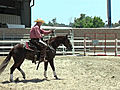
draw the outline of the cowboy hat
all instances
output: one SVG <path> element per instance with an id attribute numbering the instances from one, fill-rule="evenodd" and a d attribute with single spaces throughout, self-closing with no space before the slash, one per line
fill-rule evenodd
<path id="1" fill-rule="evenodd" d="M 45 21 L 40 18 L 38 19 L 33 22 L 38 22 L 45 23 Z"/>

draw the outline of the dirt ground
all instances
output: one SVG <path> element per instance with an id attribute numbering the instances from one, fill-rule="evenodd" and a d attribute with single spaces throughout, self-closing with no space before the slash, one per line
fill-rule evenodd
<path id="1" fill-rule="evenodd" d="M 60 80 L 55 80 L 53 76 L 53 73 L 49 65 L 48 68 L 48 73 L 47 71 L 48 80 L 44 80 L 43 72 L 44 72 L 44 65 L 42 62 L 39 68 L 39 70 L 36 70 L 36 65 L 31 63 L 31 61 L 25 60 L 23 64 L 22 63 L 22 68 L 26 74 L 26 80 L 23 79 L 21 73 L 16 69 L 14 73 L 14 80 L 19 77 L 19 82 L 14 83 L 16 82 L 10 83 L 9 80 L 10 73 L 9 75 L 10 69 L 11 65 L 12 67 L 13 60 L 11 60 L 9 64 L 5 70 L 0 76 L 0 90 L 120 90 L 120 57 L 116 56 L 117 57 L 111 56 L 56 56 L 55 61 L 56 72 Z M 0 62 L 1 64 L 5 57 L 0 57 Z"/>

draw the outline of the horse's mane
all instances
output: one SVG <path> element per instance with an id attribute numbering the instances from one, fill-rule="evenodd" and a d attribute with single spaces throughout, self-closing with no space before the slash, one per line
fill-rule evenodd
<path id="1" fill-rule="evenodd" d="M 48 40 L 50 43 L 56 40 L 59 40 L 64 38 L 66 36 L 57 36 L 49 39 Z"/>

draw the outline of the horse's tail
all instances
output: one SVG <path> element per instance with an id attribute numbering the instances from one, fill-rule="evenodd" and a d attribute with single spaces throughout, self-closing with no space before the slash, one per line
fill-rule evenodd
<path id="1" fill-rule="evenodd" d="M 0 66 L 0 74 L 4 71 L 8 64 L 10 60 L 12 55 L 13 49 L 11 49 L 9 53 L 5 59 Z"/>

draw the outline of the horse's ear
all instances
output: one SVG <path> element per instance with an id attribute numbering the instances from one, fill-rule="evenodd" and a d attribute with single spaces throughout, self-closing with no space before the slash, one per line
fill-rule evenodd
<path id="1" fill-rule="evenodd" d="M 68 38 L 68 34 L 66 34 L 66 38 Z"/>

